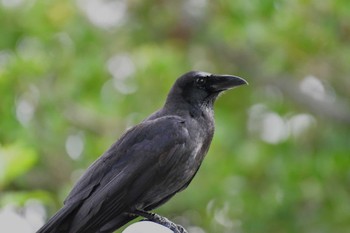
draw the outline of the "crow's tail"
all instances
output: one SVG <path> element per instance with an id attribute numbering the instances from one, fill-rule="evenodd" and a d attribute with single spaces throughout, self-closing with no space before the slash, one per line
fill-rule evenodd
<path id="1" fill-rule="evenodd" d="M 59 233 L 68 232 L 70 227 L 70 224 L 73 218 L 74 214 L 74 213 L 77 209 L 76 206 L 69 205 L 65 205 L 53 216 L 49 219 L 47 223 L 40 228 L 37 232 L 38 233 Z"/>
<path id="2" fill-rule="evenodd" d="M 71 232 L 72 228 L 74 228 L 73 224 L 73 220 L 78 209 L 80 209 L 75 206 L 67 205 L 69 206 L 63 206 L 55 215 L 50 218 L 46 224 L 39 229 L 36 233 L 66 233 Z M 98 232 L 103 233 L 108 233 L 112 232 L 116 230 L 135 218 L 137 216 L 132 216 L 128 214 L 121 214 L 111 218 L 111 220 L 105 224 L 99 227 L 99 229 L 79 229 L 78 232 L 90 233 L 94 233 Z"/>

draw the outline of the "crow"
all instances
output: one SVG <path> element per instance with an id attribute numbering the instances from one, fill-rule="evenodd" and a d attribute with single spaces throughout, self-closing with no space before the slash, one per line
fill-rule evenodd
<path id="1" fill-rule="evenodd" d="M 37 233 L 111 233 L 130 221 L 140 216 L 165 226 L 177 233 L 187 232 L 182 226 L 173 223 L 167 218 L 148 212 L 168 201 L 173 196 L 187 187 L 197 172 L 210 146 L 214 132 L 214 118 L 213 105 L 219 94 L 224 91 L 248 83 L 240 77 L 229 75 L 218 75 L 197 71 L 191 71 L 178 78 L 169 93 L 163 107 L 138 124 L 127 131 L 100 157 L 90 166 L 77 182 L 65 200 L 64 205 Z"/>

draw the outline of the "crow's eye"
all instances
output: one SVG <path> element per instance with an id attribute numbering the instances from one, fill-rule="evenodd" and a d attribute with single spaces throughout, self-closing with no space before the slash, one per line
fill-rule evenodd
<path id="1" fill-rule="evenodd" d="M 201 77 L 200 77 L 196 79 L 196 84 L 199 86 L 203 86 L 204 85 L 206 81 L 205 78 Z"/>

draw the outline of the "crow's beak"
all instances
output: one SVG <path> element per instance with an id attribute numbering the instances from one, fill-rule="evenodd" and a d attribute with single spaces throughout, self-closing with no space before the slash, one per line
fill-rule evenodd
<path id="1" fill-rule="evenodd" d="M 212 75 L 209 79 L 208 85 L 208 89 L 213 92 L 219 92 L 227 90 L 233 88 L 237 86 L 244 85 L 248 85 L 248 82 L 242 78 L 238 77 L 239 76 L 225 75 Z"/>

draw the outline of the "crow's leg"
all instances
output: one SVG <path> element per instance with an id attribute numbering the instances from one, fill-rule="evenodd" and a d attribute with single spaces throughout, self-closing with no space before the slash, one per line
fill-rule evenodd
<path id="1" fill-rule="evenodd" d="M 141 210 L 134 210 L 130 213 L 132 214 L 146 218 L 146 219 L 159 224 L 168 228 L 174 232 L 175 233 L 187 233 L 187 231 L 180 225 L 178 225 L 172 222 L 168 219 L 164 217 L 157 214 Z"/>

